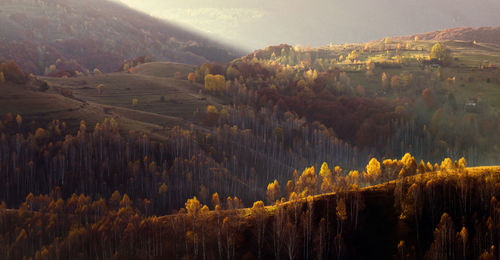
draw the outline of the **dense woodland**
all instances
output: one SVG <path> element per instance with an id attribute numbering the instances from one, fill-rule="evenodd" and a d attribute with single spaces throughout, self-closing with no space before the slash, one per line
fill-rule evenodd
<path id="1" fill-rule="evenodd" d="M 459 62 L 444 44 L 435 44 L 427 50 L 413 42 L 404 44 L 386 41 L 378 43 L 314 49 L 280 45 L 261 50 L 227 64 L 205 63 L 187 76 L 201 96 L 222 100 L 224 104 L 211 105 L 195 113 L 193 123 L 166 129 L 164 139 L 158 140 L 143 132 L 124 131 L 112 116 L 93 126 L 83 121 L 75 128 L 55 119 L 49 122 L 6 112 L 0 119 L 0 259 L 144 259 L 161 258 L 196 259 L 370 259 L 374 256 L 383 259 L 498 259 L 500 235 L 499 168 L 473 169 L 466 166 L 496 163 L 500 140 L 500 114 L 483 100 L 458 97 L 462 80 L 500 82 L 494 64 L 466 69 L 477 74 L 452 74 L 451 68 L 460 70 Z M 15 62 L 1 62 L 0 67 L 0 84 L 14 84 L 29 91 L 55 90 L 67 98 L 76 99 L 70 89 L 54 86 L 22 71 Z M 143 56 L 122 63 L 119 71 L 133 75 L 135 66 L 150 59 Z M 50 68 L 53 77 L 79 77 L 77 67 L 60 72 Z M 429 53 L 424 56 L 407 54 L 412 52 Z"/>
<path id="2" fill-rule="evenodd" d="M 319 125 L 332 136 L 359 150 L 366 150 L 374 156 L 401 156 L 408 151 L 425 161 L 438 158 L 466 156 L 473 165 L 490 164 L 496 160 L 491 154 L 497 153 L 500 139 L 498 111 L 489 109 L 488 104 L 478 98 L 458 102 L 455 96 L 464 86 L 457 86 L 455 74 L 461 72 L 447 47 L 438 43 L 428 50 L 428 56 L 404 54 L 413 51 L 421 53 L 422 49 L 412 48 L 409 42 L 405 48 L 401 43 L 374 44 L 346 46 L 340 51 L 324 49 L 302 49 L 284 45 L 266 48 L 224 66 L 217 64 L 205 64 L 187 78 L 206 84 L 204 91 L 227 98 L 231 107 L 241 110 L 253 110 L 255 114 L 262 112 L 284 118 L 291 113 L 295 116 L 307 121 L 307 125 Z M 477 71 L 476 75 L 488 74 L 487 82 L 499 82 L 499 77 L 493 77 L 496 67 L 491 64 L 487 67 L 463 69 Z M 470 76 L 468 80 L 474 82 L 474 77 Z M 346 58 L 341 53 L 349 53 Z M 229 122 L 230 126 L 236 122 Z"/>
<path id="3" fill-rule="evenodd" d="M 247 200 L 256 196 L 254 190 L 248 188 L 248 180 L 242 181 L 238 175 L 230 175 L 225 167 L 207 155 L 196 142 L 197 136 L 188 131 L 177 128 L 172 130 L 168 142 L 160 143 L 153 142 L 145 135 L 130 133 L 125 137 L 120 136 L 116 123 L 111 118 L 87 133 L 87 127 L 83 121 L 76 136 L 67 133 L 65 122 L 52 121 L 46 128 L 35 128 L 25 135 L 21 133 L 9 134 L 1 133 L 1 169 L 2 183 L 1 196 L 8 206 L 16 206 L 28 193 L 47 194 L 57 187 L 65 199 L 75 193 L 107 198 L 116 190 L 126 194 L 133 198 L 150 199 L 152 212 L 156 214 L 164 214 L 181 206 L 186 198 L 195 194 L 208 201 L 209 190 L 218 191 L 222 194 L 243 194 Z M 22 117 L 6 114 L 2 129 L 16 129 L 26 123 L 22 123 Z"/>
<path id="4" fill-rule="evenodd" d="M 287 182 L 272 181 L 266 188 L 266 203 L 257 200 L 251 208 L 243 209 L 243 202 L 237 198 L 220 196 L 229 188 L 240 189 L 237 178 L 233 183 L 222 183 L 221 172 L 210 172 L 220 166 L 196 148 L 189 134 L 179 129 L 172 131 L 172 142 L 158 143 L 149 141 L 147 136 L 132 133 L 122 138 L 114 121 L 109 119 L 88 132 L 83 121 L 76 135 L 66 134 L 65 123 L 54 121 L 45 128 L 36 128 L 36 123 L 25 123 L 21 117 L 8 114 L 3 117 L 0 156 L 2 186 L 0 213 L 0 257 L 8 259 L 17 259 L 26 256 L 36 259 L 82 259 L 93 258 L 148 259 L 156 257 L 170 257 L 189 259 L 246 259 L 281 258 L 286 259 L 371 258 L 374 254 L 381 258 L 410 259 L 495 259 L 498 255 L 500 204 L 495 197 L 499 197 L 498 172 L 491 170 L 470 173 L 463 158 L 455 162 L 446 158 L 440 165 L 416 161 L 409 153 L 400 160 L 371 160 L 362 171 L 346 171 L 338 166 L 331 168 L 324 162 L 317 171 L 314 166 L 305 168 L 301 173 L 294 171 Z M 221 193 L 210 193 L 205 189 L 179 206 L 178 200 L 189 195 L 190 187 L 201 183 L 216 183 Z M 172 207 L 183 207 L 173 215 L 156 217 Z M 377 188 L 361 188 L 396 179 Z M 330 193 L 325 196 L 314 196 L 322 193 Z"/>

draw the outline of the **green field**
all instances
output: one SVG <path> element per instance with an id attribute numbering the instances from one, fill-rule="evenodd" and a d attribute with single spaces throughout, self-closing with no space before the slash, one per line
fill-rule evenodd
<path id="1" fill-rule="evenodd" d="M 450 49 L 453 60 L 450 65 L 442 68 L 442 80 L 434 83 L 438 87 L 448 87 L 447 79 L 455 78 L 455 82 L 448 90 L 454 94 L 458 104 L 464 104 L 469 98 L 477 98 L 486 103 L 493 113 L 498 113 L 500 109 L 500 59 L 500 45 L 495 44 L 459 41 L 445 41 L 443 45 Z M 363 85 L 370 94 L 380 87 L 380 80 L 379 73 L 385 72 L 389 75 L 400 75 L 404 73 L 412 73 L 417 81 L 422 81 L 436 73 L 437 68 L 425 68 L 419 64 L 416 57 L 428 58 L 431 49 L 435 42 L 429 41 L 390 42 L 386 45 L 382 42 L 374 42 L 366 44 L 351 45 L 347 48 L 337 46 L 330 50 L 338 55 L 347 56 L 352 49 L 362 49 L 366 46 L 370 46 L 368 51 L 363 51 L 358 55 L 361 68 L 369 60 L 376 62 L 395 60 L 397 56 L 401 56 L 404 62 L 397 68 L 382 68 L 378 66 L 374 69 L 376 76 L 369 79 L 362 73 L 354 72 L 349 74 L 354 83 Z M 339 63 L 339 67 L 348 66 L 349 62 Z M 403 46 L 400 50 L 396 50 L 398 42 Z M 397 97 L 398 93 L 393 93 L 388 96 Z M 384 46 L 390 50 L 384 52 Z M 410 49 L 405 48 L 408 43 Z M 430 86 L 418 86 L 422 87 L 432 87 Z"/>

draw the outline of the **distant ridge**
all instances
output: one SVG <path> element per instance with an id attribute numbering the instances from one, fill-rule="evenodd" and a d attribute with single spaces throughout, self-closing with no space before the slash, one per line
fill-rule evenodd
<path id="1" fill-rule="evenodd" d="M 143 56 L 159 61 L 169 61 L 197 65 L 206 62 L 227 62 L 244 54 L 240 50 L 224 45 L 165 21 L 153 17 L 112 1 L 88 0 L 1 0 L 0 5 L 0 60 L 13 60 L 26 72 L 38 74 L 47 74 L 47 68 L 50 72 L 63 70 L 92 71 L 95 67 L 104 72 L 116 71 L 124 61 Z"/>
<path id="2" fill-rule="evenodd" d="M 441 41 L 453 40 L 468 41 L 474 41 L 486 43 L 491 43 L 500 44 L 500 26 L 498 27 L 480 27 L 476 28 L 468 27 L 463 27 L 453 28 L 435 31 L 424 33 L 415 34 L 410 36 L 402 36 L 392 37 L 391 39 L 396 41 L 401 40 L 413 40 L 417 35 L 420 40 Z"/>

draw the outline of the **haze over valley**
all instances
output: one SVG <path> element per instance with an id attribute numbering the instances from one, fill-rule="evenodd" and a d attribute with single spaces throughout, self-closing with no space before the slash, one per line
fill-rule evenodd
<path id="1" fill-rule="evenodd" d="M 146 13 L 203 33 L 221 41 L 238 46 L 247 50 L 253 50 L 283 43 L 316 47 L 325 46 L 332 42 L 336 44 L 365 42 L 390 36 L 405 35 L 457 27 L 500 26 L 500 2 L 492 0 L 469 1 L 465 0 L 423 0 L 419 1 L 409 0 L 396 1 L 392 0 L 373 1 L 367 0 L 345 1 L 341 0 L 285 1 L 272 1 L 256 0 L 252 1 L 232 0 L 213 0 L 209 1 L 193 0 L 182 1 L 168 0 L 120 0 L 125 4 Z"/>

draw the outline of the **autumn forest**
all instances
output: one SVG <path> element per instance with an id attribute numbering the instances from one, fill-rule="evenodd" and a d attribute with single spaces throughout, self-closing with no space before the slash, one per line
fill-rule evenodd
<path id="1" fill-rule="evenodd" d="M 500 143 L 500 28 L 494 27 L 454 29 L 425 34 L 384 38 L 363 43 L 335 44 L 319 47 L 282 44 L 247 53 L 111 1 L 94 1 L 87 5 L 74 0 L 22 0 L 0 2 L 0 259 L 375 259 L 499 259 L 500 235 Z"/>

